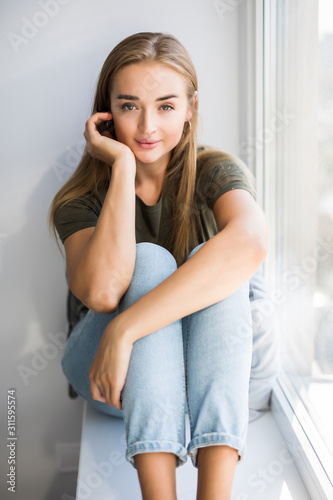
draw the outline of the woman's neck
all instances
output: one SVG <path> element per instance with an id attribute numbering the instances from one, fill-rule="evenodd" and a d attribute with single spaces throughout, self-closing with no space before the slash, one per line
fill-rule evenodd
<path id="1" fill-rule="evenodd" d="M 146 205 L 155 205 L 159 201 L 163 188 L 167 166 L 167 162 L 161 158 L 158 161 L 150 164 L 144 164 L 137 161 L 137 166 L 135 182 L 135 189 L 136 193 Z"/>
<path id="2" fill-rule="evenodd" d="M 135 191 L 137 195 L 147 205 L 156 205 L 160 199 L 163 188 L 164 180 L 162 178 L 161 182 L 157 182 L 157 179 L 147 179 L 139 184 L 136 179 L 135 184 Z"/>

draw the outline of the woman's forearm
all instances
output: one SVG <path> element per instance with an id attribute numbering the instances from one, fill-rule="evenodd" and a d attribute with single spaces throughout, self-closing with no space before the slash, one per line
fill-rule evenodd
<path id="1" fill-rule="evenodd" d="M 115 319 L 117 326 L 123 334 L 133 342 L 144 336 L 154 332 L 175 321 L 194 312 L 209 306 L 224 299 L 233 293 L 256 272 L 266 255 L 266 247 L 246 231 L 244 223 L 234 223 L 227 227 L 207 242 L 187 261 L 165 280 L 139 300 Z"/>
<path id="2" fill-rule="evenodd" d="M 78 256 L 70 274 L 70 285 L 73 291 L 79 290 L 84 303 L 91 309 L 106 313 L 115 309 L 118 302 L 127 289 L 131 281 L 135 264 L 136 247 L 135 234 L 135 158 L 126 157 L 115 161 L 112 168 L 112 177 L 96 227 L 91 237 Z"/>

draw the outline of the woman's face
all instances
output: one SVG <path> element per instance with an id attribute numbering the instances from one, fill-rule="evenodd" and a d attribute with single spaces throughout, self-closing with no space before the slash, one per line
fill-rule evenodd
<path id="1" fill-rule="evenodd" d="M 145 164 L 162 163 L 166 167 L 170 157 L 171 150 L 177 145 L 181 138 L 185 122 L 192 117 L 186 92 L 185 82 L 179 73 L 165 65 L 155 62 L 141 62 L 124 67 L 118 71 L 115 77 L 111 94 L 111 110 L 117 139 L 128 146 L 133 152 L 138 163 Z"/>

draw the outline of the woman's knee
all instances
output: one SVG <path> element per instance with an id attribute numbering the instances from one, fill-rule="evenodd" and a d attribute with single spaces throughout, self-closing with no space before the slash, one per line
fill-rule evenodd
<path id="1" fill-rule="evenodd" d="M 137 244 L 136 249 L 136 258 L 135 267 L 131 283 L 128 289 L 120 303 L 120 311 L 128 307 L 138 300 L 163 281 L 177 269 L 177 265 L 175 260 L 171 253 L 163 247 L 150 243 L 146 242 Z"/>
<path id="2" fill-rule="evenodd" d="M 177 268 L 177 264 L 175 259 L 171 253 L 165 248 L 159 245 L 148 242 L 144 242 L 136 244 L 136 256 L 135 271 L 144 272 L 152 272 L 156 273 L 159 272 L 167 274 L 174 272 Z"/>

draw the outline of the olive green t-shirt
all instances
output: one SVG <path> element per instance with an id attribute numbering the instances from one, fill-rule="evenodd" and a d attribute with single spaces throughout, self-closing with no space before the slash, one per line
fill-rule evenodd
<path id="1" fill-rule="evenodd" d="M 232 189 L 244 189 L 248 191 L 254 196 L 252 187 L 243 171 L 236 163 L 217 165 L 213 172 L 206 172 L 202 169 L 197 179 L 195 202 L 195 209 L 199 215 L 200 227 L 198 231 L 198 239 L 201 244 L 217 234 L 218 230 L 213 212 L 213 207 L 218 198 Z M 157 205 L 147 206 L 136 194 L 136 215 L 135 226 L 137 243 L 148 242 L 157 244 L 166 248 L 168 237 L 171 230 L 172 204 L 163 190 Z M 95 199 L 76 199 L 67 203 L 55 212 L 55 227 L 62 243 L 69 236 L 77 231 L 87 228 L 96 226 L 106 192 L 100 195 L 101 202 Z"/>

